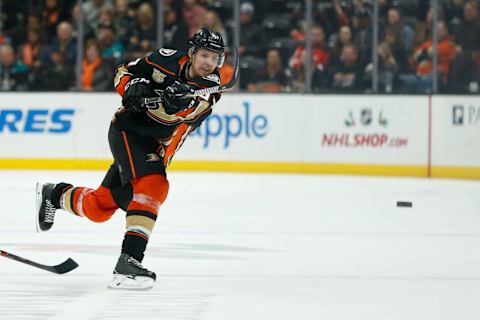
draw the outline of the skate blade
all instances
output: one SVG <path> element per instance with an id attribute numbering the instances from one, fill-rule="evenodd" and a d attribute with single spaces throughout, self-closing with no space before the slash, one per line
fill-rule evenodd
<path id="1" fill-rule="evenodd" d="M 139 291 L 143 291 L 152 289 L 155 282 L 152 278 L 146 277 L 138 276 L 134 278 L 124 275 L 115 274 L 112 282 L 107 285 L 107 288 L 113 290 L 124 290 Z"/>
<path id="2" fill-rule="evenodd" d="M 37 182 L 36 187 L 36 205 L 35 218 L 36 232 L 39 233 L 43 232 L 40 227 L 39 222 L 39 213 L 41 205 L 42 199 L 42 194 L 43 184 L 39 182 Z"/>

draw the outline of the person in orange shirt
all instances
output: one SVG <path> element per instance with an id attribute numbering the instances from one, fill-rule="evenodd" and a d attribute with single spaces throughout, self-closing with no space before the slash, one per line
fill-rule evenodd
<path id="1" fill-rule="evenodd" d="M 428 39 L 415 49 L 410 61 L 413 66 L 415 71 L 415 75 L 411 74 L 404 74 L 399 77 L 401 81 L 405 84 L 407 88 L 420 93 L 428 92 L 432 88 L 433 70 L 433 43 L 432 39 Z M 455 44 L 450 38 L 446 24 L 442 21 L 440 21 L 437 26 L 438 34 L 438 66 L 437 68 L 439 80 L 441 81 L 440 85 L 446 85 L 451 65 L 455 56 Z"/>
<path id="2" fill-rule="evenodd" d="M 36 28 L 29 28 L 27 34 L 27 41 L 22 45 L 21 52 L 21 57 L 23 62 L 30 68 L 34 68 L 38 66 L 39 62 L 40 53 L 43 47 L 43 41 L 41 35 L 40 30 Z"/>
<path id="3" fill-rule="evenodd" d="M 113 75 L 112 66 L 107 62 L 102 59 L 99 46 L 95 41 L 88 41 L 86 45 L 85 57 L 82 64 L 82 89 L 85 91 L 106 91 L 110 90 Z"/>

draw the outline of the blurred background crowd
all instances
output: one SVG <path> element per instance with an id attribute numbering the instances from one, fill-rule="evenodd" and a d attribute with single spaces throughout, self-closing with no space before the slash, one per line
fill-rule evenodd
<path id="1" fill-rule="evenodd" d="M 222 34 L 227 45 L 233 45 L 235 31 L 239 32 L 240 74 L 239 90 L 254 92 L 305 92 L 306 77 L 311 82 L 308 91 L 316 93 L 355 93 L 372 92 L 372 78 L 375 71 L 378 93 L 432 93 L 432 76 L 436 76 L 438 84 L 437 92 L 452 94 L 478 94 L 480 79 L 480 3 L 476 0 L 437 0 L 437 25 L 438 45 L 434 51 L 432 37 L 434 11 L 429 0 L 378 0 L 378 19 L 373 19 L 373 0 L 311 0 L 312 23 L 308 29 L 305 11 L 306 0 L 242 0 L 237 8 L 238 16 L 234 15 L 234 0 L 24 0 L 0 0 L 0 91 L 113 91 L 113 73 L 118 64 L 141 57 L 161 44 L 165 47 L 186 49 L 188 38 L 202 27 L 214 29 Z M 378 22 L 378 46 L 373 50 L 374 22 Z M 221 70 L 227 79 L 232 72 L 232 65 L 228 63 Z M 309 62 L 306 52 L 307 33 L 311 42 L 311 54 Z M 162 1 L 162 19 L 157 18 L 158 2 Z M 378 61 L 373 69 L 374 56 Z M 163 26 L 159 35 L 159 22 Z"/>

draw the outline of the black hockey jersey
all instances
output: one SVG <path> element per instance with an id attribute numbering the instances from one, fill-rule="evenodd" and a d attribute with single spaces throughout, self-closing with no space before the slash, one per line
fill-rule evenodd
<path id="1" fill-rule="evenodd" d="M 127 83 L 134 78 L 143 78 L 148 80 L 153 90 L 158 93 L 162 91 L 179 79 L 197 89 L 220 85 L 220 77 L 217 68 L 214 73 L 206 77 L 196 77 L 190 80 L 187 76 L 190 65 L 188 55 L 184 52 L 166 48 L 162 48 L 144 57 L 118 67 L 115 78 L 115 87 L 118 93 L 123 96 Z M 194 103 L 187 109 L 180 111 L 169 116 L 162 107 L 155 110 L 147 110 L 146 112 L 132 113 L 122 107 L 115 115 L 115 123 L 120 129 L 132 132 L 141 136 L 163 140 L 172 138 L 181 124 L 183 128 L 187 125 L 190 133 L 197 127 L 211 114 L 213 105 L 220 99 L 220 93 L 196 98 Z"/>

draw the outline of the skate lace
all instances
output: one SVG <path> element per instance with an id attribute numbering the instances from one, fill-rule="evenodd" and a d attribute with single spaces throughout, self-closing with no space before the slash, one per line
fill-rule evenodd
<path id="1" fill-rule="evenodd" d="M 134 265 L 140 269 L 146 271 L 148 270 L 144 267 L 143 267 L 141 263 L 135 259 L 131 257 L 128 260 L 128 262 Z"/>
<path id="2" fill-rule="evenodd" d="M 56 210 L 56 209 L 53 205 L 49 199 L 48 198 L 45 202 L 45 222 L 49 223 L 53 223 Z"/>

